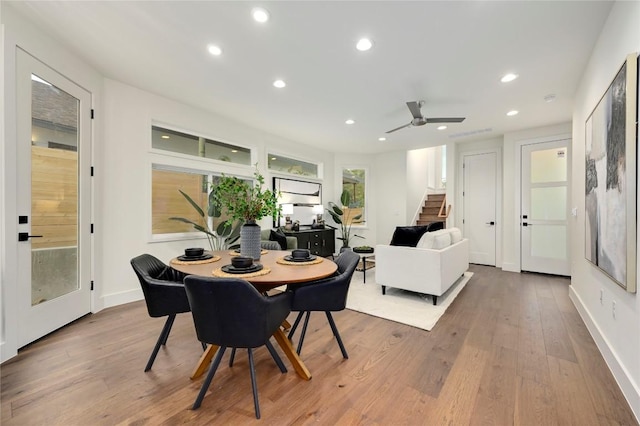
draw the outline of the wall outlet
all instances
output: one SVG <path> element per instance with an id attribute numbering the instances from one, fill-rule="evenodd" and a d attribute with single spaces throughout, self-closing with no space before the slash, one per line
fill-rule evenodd
<path id="1" fill-rule="evenodd" d="M 614 301 L 616 300 L 612 301 L 612 315 L 615 320 L 616 316 L 616 301 Z"/>
<path id="2" fill-rule="evenodd" d="M 604 302 L 603 301 L 604 292 L 603 289 L 600 289 L 600 303 L 602 306 Z"/>

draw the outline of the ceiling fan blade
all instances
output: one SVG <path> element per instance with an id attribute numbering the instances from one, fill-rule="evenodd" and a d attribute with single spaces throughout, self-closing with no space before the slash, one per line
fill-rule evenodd
<path id="1" fill-rule="evenodd" d="M 386 132 L 388 134 L 404 128 L 409 127 L 413 124 L 411 123 L 409 123 L 405 125 L 399 127 Z"/>
<path id="2" fill-rule="evenodd" d="M 419 102 L 413 101 L 406 102 L 406 103 L 411 113 L 414 118 L 422 118 L 421 107 L 421 103 Z"/>
<path id="3" fill-rule="evenodd" d="M 441 118 L 426 118 L 426 122 L 429 123 L 459 123 L 465 120 L 465 117 L 451 117 L 443 118 L 445 117 Z"/>

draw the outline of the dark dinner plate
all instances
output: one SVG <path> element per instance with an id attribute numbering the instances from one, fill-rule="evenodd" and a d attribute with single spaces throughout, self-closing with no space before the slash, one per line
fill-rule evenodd
<path id="1" fill-rule="evenodd" d="M 288 255 L 284 257 L 284 260 L 294 262 L 307 262 L 315 260 L 318 257 L 314 255 L 312 255 L 308 256 L 310 257 L 302 258 L 294 258 L 293 256 L 289 255 Z"/>
<path id="2" fill-rule="evenodd" d="M 256 263 L 246 268 L 237 268 L 232 265 L 225 265 L 221 267 L 221 270 L 226 273 L 235 274 L 241 274 L 257 272 L 263 269 L 263 265 L 261 264 Z"/>
<path id="3" fill-rule="evenodd" d="M 178 260 L 183 261 L 192 261 L 207 260 L 212 258 L 214 256 L 211 254 L 206 253 L 200 256 L 190 256 L 182 255 L 177 257 Z"/>

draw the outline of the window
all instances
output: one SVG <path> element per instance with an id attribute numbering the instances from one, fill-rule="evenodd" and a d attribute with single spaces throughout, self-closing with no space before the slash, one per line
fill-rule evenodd
<path id="1" fill-rule="evenodd" d="M 190 196 L 194 202 L 206 212 L 208 204 L 208 186 L 209 176 L 193 172 L 168 170 L 159 165 L 154 164 L 152 168 L 152 234 L 162 234 L 196 232 L 190 224 L 168 219 L 172 217 L 181 217 L 202 224 L 202 219 L 196 211 L 178 190 L 181 190 Z"/>
<path id="2" fill-rule="evenodd" d="M 268 166 L 269 170 L 280 172 L 309 177 L 319 177 L 319 165 L 317 164 L 294 159 L 271 153 L 268 153 Z"/>
<path id="3" fill-rule="evenodd" d="M 172 152 L 222 161 L 245 165 L 251 165 L 251 151 L 250 149 L 220 142 L 193 135 L 155 126 L 152 126 L 152 148 Z"/>
<path id="4" fill-rule="evenodd" d="M 343 206 L 347 222 L 355 225 L 362 224 L 366 221 L 365 213 L 366 213 L 366 169 L 350 168 L 343 168 L 342 175 L 342 189 L 348 193 L 349 193 L 349 205 Z M 354 220 L 359 214 L 360 218 Z"/>
<path id="5" fill-rule="evenodd" d="M 222 174 L 239 177 L 253 183 L 252 176 L 255 170 L 250 159 L 255 156 L 250 149 L 210 140 L 205 138 L 152 125 L 151 180 L 151 232 L 153 241 L 201 238 L 205 236 L 190 223 L 170 219 L 173 217 L 182 218 L 214 231 L 221 232 L 223 223 L 228 219 L 224 216 L 214 218 L 208 217 L 209 197 L 210 191 Z M 204 219 L 180 191 L 187 195 L 205 214 Z M 170 153 L 184 154 L 179 156 Z"/>

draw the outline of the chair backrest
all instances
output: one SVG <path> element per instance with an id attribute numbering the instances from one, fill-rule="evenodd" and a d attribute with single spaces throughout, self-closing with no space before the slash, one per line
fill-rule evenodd
<path id="1" fill-rule="evenodd" d="M 152 317 L 159 317 L 176 313 L 189 312 L 190 308 L 184 289 L 183 282 L 184 274 L 171 268 L 155 257 L 149 254 L 142 254 L 132 259 L 131 262 L 132 267 L 138 278 L 142 289 L 149 314 Z"/>
<path id="2" fill-rule="evenodd" d="M 337 275 L 330 278 L 318 281 L 295 289 L 295 293 L 292 308 L 295 311 L 339 311 L 345 309 L 348 291 L 353 274 L 360 259 L 359 255 L 350 250 L 344 250 L 336 260 L 338 266 Z"/>
<path id="3" fill-rule="evenodd" d="M 245 348 L 252 348 L 262 346 L 276 330 L 291 311 L 291 294 L 287 292 L 271 297 L 262 296 L 248 281 L 232 278 L 220 278 L 196 276 L 192 275 L 185 278 L 185 287 L 190 304 L 197 335 L 200 341 L 228 347 Z"/>

